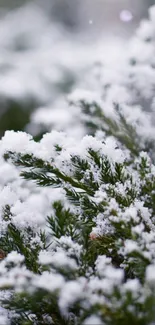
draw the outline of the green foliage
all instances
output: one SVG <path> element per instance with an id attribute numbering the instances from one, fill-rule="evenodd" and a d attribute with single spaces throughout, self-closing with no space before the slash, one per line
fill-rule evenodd
<path id="1" fill-rule="evenodd" d="M 88 134 L 90 134 L 94 135 L 97 130 L 99 129 L 103 131 L 108 136 L 113 136 L 117 139 L 127 148 L 135 155 L 141 150 L 140 144 L 140 140 L 137 134 L 136 133 L 135 128 L 131 126 L 133 125 L 128 124 L 122 112 L 121 113 L 121 108 L 118 103 L 114 103 L 114 110 L 118 119 L 117 121 L 113 118 L 114 119 L 107 117 L 103 110 L 98 103 L 94 102 L 90 104 L 84 101 L 85 100 L 80 100 L 79 105 L 81 106 L 83 114 L 84 114 L 83 119 L 85 125 L 88 131 Z"/>
<path id="2" fill-rule="evenodd" d="M 76 215 L 71 212 L 70 209 L 65 210 L 63 207 L 62 202 L 60 201 L 55 201 L 53 205 L 54 213 L 54 214 L 47 218 L 47 221 L 52 232 L 52 235 L 59 239 L 62 236 L 71 236 L 72 239 L 76 239 L 78 229 L 75 227 L 76 223 Z"/>
<path id="3" fill-rule="evenodd" d="M 34 273 L 38 273 L 40 272 L 39 265 L 37 261 L 39 253 L 42 247 L 45 247 L 46 240 L 45 236 L 43 232 L 41 232 L 37 234 L 40 238 L 40 246 L 38 243 L 31 245 L 31 241 L 36 238 L 36 233 L 32 230 L 30 226 L 27 226 L 26 230 L 25 228 L 26 234 L 21 232 L 15 225 L 13 221 L 13 216 L 11 212 L 10 213 L 10 208 L 11 207 L 7 206 L 4 208 L 3 215 L 3 219 L 5 223 L 6 221 L 6 227 L 5 231 L 1 234 L 0 243 L 0 248 L 4 250 L 4 252 L 8 254 L 8 253 L 12 251 L 16 251 L 21 254 L 25 257 L 25 264 L 28 269 L 33 271 Z"/>
<path id="4" fill-rule="evenodd" d="M 0 114 L 0 137 L 2 137 L 3 136 L 5 131 L 8 130 L 16 130 L 14 131 L 24 130 L 26 126 L 30 121 L 30 115 L 36 106 L 36 104 L 32 101 L 34 100 L 24 101 L 20 103 L 20 102 L 13 100 L 6 100 L 6 102 L 1 104 L 2 106 L 3 104 L 3 109 L 1 113 Z"/>
<path id="5" fill-rule="evenodd" d="M 91 294 L 96 290 L 96 294 L 99 300 L 91 306 L 83 303 L 83 294 L 69 306 L 66 316 L 62 313 L 59 305 L 60 293 L 59 289 L 52 291 L 37 287 L 31 292 L 24 290 L 20 293 L 15 293 L 9 301 L 4 301 L 4 305 L 9 309 L 16 310 L 18 317 L 12 321 L 22 325 L 29 324 L 48 324 L 48 320 L 51 316 L 54 325 L 62 324 L 71 325 L 81 325 L 87 317 L 94 314 L 98 315 L 104 324 L 124 324 L 147 325 L 154 321 L 152 310 L 154 303 L 154 293 L 145 281 L 146 270 L 150 263 L 149 246 L 144 241 L 143 235 L 150 236 L 154 222 L 153 219 L 155 203 L 154 189 L 155 179 L 151 164 L 147 156 L 143 155 L 131 161 L 117 162 L 112 161 L 98 150 L 88 148 L 86 158 L 71 154 L 70 162 L 66 162 L 69 168 L 64 172 L 64 161 L 61 168 L 57 168 L 54 159 L 46 161 L 36 157 L 32 154 L 26 154 L 8 152 L 5 156 L 7 160 L 11 158 L 15 165 L 22 167 L 21 176 L 28 180 L 34 180 L 39 186 L 48 187 L 62 187 L 65 193 L 67 202 L 71 204 L 66 208 L 61 200 L 52 203 L 51 213 L 47 218 L 48 233 L 38 233 L 41 242 L 31 247 L 30 240 L 36 236 L 34 230 L 27 226 L 22 233 L 15 225 L 13 216 L 10 211 L 10 207 L 6 206 L 3 212 L 3 219 L 7 226 L 3 236 L 0 241 L 0 247 L 6 252 L 17 251 L 25 257 L 25 266 L 34 274 L 44 277 L 44 271 L 54 275 L 58 274 L 65 279 L 66 283 L 80 281 L 81 277 L 87 279 L 88 283 L 94 278 L 101 282 L 101 288 L 94 288 Z M 116 283 L 109 293 L 102 289 L 102 276 L 98 274 L 96 264 L 99 256 L 104 256 L 111 259 L 111 267 L 115 270 L 122 270 L 124 274 L 124 279 L 122 283 L 122 289 L 131 280 L 138 279 L 140 288 L 135 295 L 130 289 L 123 293 L 120 285 Z M 39 254 L 43 250 L 52 254 L 61 252 L 65 253 L 69 263 L 61 266 L 52 260 L 42 265 L 39 259 Z M 108 225 L 109 231 L 103 231 L 102 235 L 97 235 L 92 231 L 96 226 L 96 221 L 100 215 L 105 222 L 105 229 Z M 144 209 L 149 208 L 150 221 L 144 217 L 145 211 L 138 207 L 134 218 L 131 212 L 138 200 L 143 203 Z M 133 249 L 125 251 L 128 241 L 135 245 Z M 96 194 L 101 191 L 105 196 L 97 202 Z M 134 231 L 139 224 L 143 226 L 143 233 Z M 58 144 L 55 148 L 58 155 L 63 150 Z M 63 242 L 63 237 L 71 240 L 73 247 L 70 246 L 70 242 Z M 78 254 L 74 246 L 83 248 Z M 77 264 L 75 269 L 69 261 Z M 143 301 L 139 300 L 143 294 Z M 31 278 L 28 286 L 31 287 Z M 153 239 L 151 245 L 155 244 Z M 114 206 L 111 202 L 115 202 Z"/>

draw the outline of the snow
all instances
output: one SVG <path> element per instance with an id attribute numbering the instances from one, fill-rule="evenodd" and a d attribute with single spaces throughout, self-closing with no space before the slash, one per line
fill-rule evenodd
<path id="1" fill-rule="evenodd" d="M 101 274 L 101 276 L 104 275 L 104 273 L 106 266 L 110 264 L 111 262 L 111 258 L 109 258 L 104 255 L 100 256 L 98 256 L 98 257 L 95 264 L 96 264 L 96 269 L 100 276 Z"/>
<path id="2" fill-rule="evenodd" d="M 0 22 L 0 44 L 2 48 L 1 60 L 3 65 L 11 63 L 11 70 L 6 71 L 0 78 L 0 92 L 5 96 L 23 99 L 28 94 L 39 100 L 38 107 L 31 117 L 31 121 L 28 127 L 36 126 L 35 130 L 45 127 L 48 131 L 39 142 L 34 141 L 32 135 L 25 132 L 7 131 L 0 141 L 0 216 L 1 236 L 5 236 L 9 222 L 13 223 L 23 236 L 24 245 L 29 240 L 26 230 L 30 227 L 35 236 L 29 242 L 31 248 L 40 247 L 38 259 L 40 274 L 36 274 L 26 268 L 24 256 L 15 251 L 10 252 L 0 263 L 0 287 L 4 289 L 8 287 L 16 292 L 26 291 L 31 293 L 43 289 L 56 297 L 62 315 L 68 316 L 68 311 L 77 304 L 88 313 L 92 307 L 92 315 L 83 320 L 83 324 L 104 324 L 101 319 L 101 313 L 93 315 L 97 305 L 102 309 L 122 307 L 128 293 L 135 297 L 141 296 L 144 301 L 148 293 L 147 288 L 155 285 L 155 241 L 154 208 L 154 179 L 155 173 L 154 156 L 145 152 L 149 140 L 154 146 L 155 134 L 153 120 L 155 99 L 154 94 L 154 56 L 155 6 L 149 12 L 149 20 L 143 21 L 128 46 L 120 47 L 119 43 L 117 53 L 109 54 L 110 44 L 105 48 L 99 44 L 95 44 L 89 57 L 90 48 L 85 52 L 85 46 L 76 45 L 77 39 L 72 44 L 73 52 L 69 54 L 71 47 L 70 42 L 63 44 L 63 56 L 60 68 L 59 64 L 62 38 L 60 30 L 50 39 L 50 32 L 53 27 L 45 17 L 33 7 L 32 13 L 36 13 L 35 23 L 27 10 L 20 9 L 18 13 L 5 18 L 4 31 Z M 43 160 L 45 166 L 50 163 L 53 168 L 57 168 L 67 181 L 62 180 L 60 188 L 55 189 L 51 187 L 41 188 L 34 183 L 23 180 L 19 173 L 26 168 L 14 166 L 13 158 L 5 162 L 3 154 L 14 151 L 15 157 L 19 154 L 32 156 Z M 57 240 L 47 226 L 47 215 L 57 219 L 52 203 L 60 199 L 64 208 L 70 209 L 79 226 L 75 237 L 64 235 Z M 99 242 L 107 255 L 101 253 L 90 266 L 82 264 L 82 257 L 88 254 L 83 244 L 83 231 L 80 227 L 90 222 L 92 226 L 88 235 L 88 245 L 92 246 Z M 51 93 L 50 84 L 54 88 L 73 67 L 78 75 L 76 82 L 65 94 L 59 97 L 57 91 Z M 143 149 L 135 160 L 129 149 L 125 149 L 119 140 L 120 136 L 128 135 L 129 139 L 137 141 L 137 151 Z M 66 198 L 65 191 L 67 187 L 78 191 L 82 197 L 77 207 Z M 77 156 L 88 163 L 87 171 L 80 170 L 82 177 L 79 182 L 76 175 L 77 169 L 72 159 Z M 28 42 L 26 50 L 16 52 L 12 49 L 16 42 L 20 42 L 22 34 Z M 100 128 L 94 136 L 90 135 L 85 123 L 95 121 Z M 100 156 L 100 166 L 96 165 L 89 152 L 90 148 Z M 109 118 L 113 120 L 112 135 L 107 136 L 108 126 L 104 121 Z M 90 174 L 95 185 L 94 194 L 89 195 L 90 189 L 86 182 L 90 180 Z M 48 248 L 43 247 L 39 235 L 41 231 L 45 232 Z M 4 220 L 4 208 L 9 205 L 11 214 L 11 220 Z M 115 265 L 113 248 L 123 261 L 120 265 Z M 117 164 L 123 164 L 122 174 L 118 180 L 116 170 Z M 141 174 L 141 160 L 146 159 L 146 167 L 145 176 Z M 90 202 L 90 208 L 84 210 L 82 199 L 86 197 Z M 22 14 L 24 14 L 23 30 L 16 29 Z M 132 264 L 133 279 L 126 279 L 126 273 Z M 90 106 L 90 116 L 83 111 L 82 102 Z M 143 258 L 148 264 L 146 271 L 138 268 L 138 264 L 143 263 Z M 122 115 L 129 126 L 134 128 L 135 134 L 122 123 Z M 120 300 L 115 301 L 113 295 L 116 288 L 120 294 Z M 102 164 L 106 159 L 109 165 L 105 175 Z M 112 242 L 108 247 L 103 247 L 105 238 Z M 129 15 L 124 11 L 122 19 L 129 20 Z M 9 27 L 14 30 L 13 39 L 9 35 Z M 96 106 L 100 108 L 99 117 L 95 116 Z M 138 271 L 144 280 L 144 284 L 138 280 Z M 77 189 L 69 183 L 70 178 L 76 183 Z M 134 312 L 134 306 L 129 306 L 129 311 Z M 10 47 L 12 52 L 12 62 L 9 55 Z M 33 31 L 32 40 L 28 35 Z M 34 35 L 38 36 L 33 44 Z M 47 176 L 54 176 L 50 171 Z M 39 173 L 39 168 L 33 170 Z M 83 190 L 84 184 L 88 188 Z M 4 32 L 6 39 L 2 38 Z"/>
<path id="3" fill-rule="evenodd" d="M 33 280 L 32 279 L 32 284 L 34 287 L 43 289 L 47 290 L 51 292 L 53 292 L 59 289 L 61 289 L 64 284 L 64 280 L 62 276 L 58 274 L 50 274 L 47 272 L 43 272 L 41 276 L 35 276 Z"/>
<path id="4" fill-rule="evenodd" d="M 28 146 L 29 142 L 32 138 L 32 136 L 27 134 L 28 133 L 18 131 L 16 134 L 14 131 L 6 131 L 5 133 L 5 137 L 3 137 L 0 143 L 0 147 L 1 153 L 2 155 L 5 147 L 5 151 L 12 151 L 16 152 L 16 151 L 20 150 L 20 152 L 24 153 Z"/>
<path id="5" fill-rule="evenodd" d="M 123 249 L 125 249 L 125 253 L 128 254 L 129 254 L 134 251 L 139 251 L 139 248 L 136 242 L 131 240 L 126 240 L 125 244 L 125 248 Z"/>
<path id="6" fill-rule="evenodd" d="M 0 323 L 4 325 L 8 325 L 8 319 L 7 315 L 3 315 L 5 316 L 1 315 L 0 318 Z M 3 309 L 0 308 L 0 309 L 3 314 Z"/>
<path id="7" fill-rule="evenodd" d="M 121 20 L 126 23 L 130 22 L 133 18 L 133 17 L 132 13 L 128 10 L 125 10 L 125 9 L 121 11 L 120 14 L 120 20 Z"/>
<path id="8" fill-rule="evenodd" d="M 139 291 L 140 287 L 140 283 L 138 279 L 131 279 L 133 280 L 129 280 L 124 284 L 123 289 L 124 291 L 124 289 L 126 290 L 135 293 L 133 292 L 137 293 Z"/>
<path id="9" fill-rule="evenodd" d="M 153 22 L 154 24 L 155 20 L 155 6 L 151 6 L 148 11 L 149 11 L 149 17 L 152 23 Z"/>
<path id="10" fill-rule="evenodd" d="M 93 315 L 89 317 L 84 321 L 83 325 L 95 325 L 93 324 L 98 325 L 104 325 L 104 324 L 99 317 L 98 317 L 94 315 Z"/>
<path id="11" fill-rule="evenodd" d="M 155 265 L 149 265 L 146 270 L 146 281 L 152 285 L 154 285 L 155 281 Z"/>
<path id="12" fill-rule="evenodd" d="M 5 259 L 7 263 L 10 263 L 17 264 L 17 265 L 23 262 L 24 262 L 25 259 L 24 256 L 23 256 L 15 251 L 13 251 L 7 255 L 6 259 Z"/>
<path id="13" fill-rule="evenodd" d="M 67 268 L 73 270 L 77 269 L 77 264 L 76 266 L 75 260 L 71 259 L 69 259 L 65 253 L 66 252 L 60 251 L 59 251 L 54 254 L 46 253 L 45 255 L 45 252 L 40 252 L 39 258 L 39 262 L 44 265 L 49 264 L 55 265 L 54 266 L 54 267 L 59 268 Z"/>
<path id="14" fill-rule="evenodd" d="M 82 294 L 84 300 L 85 295 L 84 290 L 84 286 L 86 281 L 85 279 L 81 279 L 81 281 L 70 281 L 63 286 L 60 296 L 59 304 L 60 308 L 61 309 L 63 314 L 65 314 L 69 306 L 71 306 L 77 301 L 80 299 Z"/>
<path id="15" fill-rule="evenodd" d="M 7 204 L 11 206 L 15 203 L 18 198 L 16 194 L 13 190 L 11 190 L 10 186 L 5 186 L 1 191 L 0 202 L 0 206 L 1 212 L 5 205 L 7 205 Z"/>

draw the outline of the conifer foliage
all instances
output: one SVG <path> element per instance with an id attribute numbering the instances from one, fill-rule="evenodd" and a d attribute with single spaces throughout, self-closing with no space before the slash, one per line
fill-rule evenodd
<path id="1" fill-rule="evenodd" d="M 101 97 L 101 88 L 97 99 L 84 91 L 79 95 L 73 93 L 68 102 L 76 111 L 76 107 L 81 110 L 80 123 L 88 134 L 81 139 L 71 137 L 63 132 L 54 131 L 44 134 L 38 143 L 31 135 L 24 132 L 7 131 L 0 142 L 0 282 L 0 298 L 2 307 L 0 324 L 21 325 L 130 325 L 155 325 L 154 307 L 155 303 L 155 183 L 154 136 L 151 113 L 146 113 L 142 108 L 129 100 L 132 93 L 139 103 L 146 94 L 139 95 L 140 89 L 133 87 L 136 76 L 146 72 L 146 69 L 154 69 L 153 62 L 149 65 L 146 58 L 139 62 L 135 55 L 128 61 L 126 77 L 130 73 L 130 82 L 124 84 L 122 94 L 129 94 L 124 100 L 116 99 L 115 87 L 108 85 L 104 88 L 106 96 Z M 150 10 L 150 21 L 144 22 L 140 28 L 146 36 L 140 43 L 146 48 L 147 59 L 154 51 L 153 30 L 155 34 L 155 8 Z M 111 104 L 111 115 L 104 109 L 104 101 L 106 107 Z M 151 92 L 149 99 L 153 106 L 153 92 Z M 117 85 L 117 90 L 122 91 L 122 85 Z M 136 41 L 141 34 L 138 30 Z M 121 82 L 125 78 L 122 72 Z M 147 124 L 149 131 L 144 130 Z"/>

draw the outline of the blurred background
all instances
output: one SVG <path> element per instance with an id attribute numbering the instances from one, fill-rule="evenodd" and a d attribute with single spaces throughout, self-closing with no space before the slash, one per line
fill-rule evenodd
<path id="1" fill-rule="evenodd" d="M 4 135 L 5 129 L 26 130 L 39 138 L 44 132 L 52 128 L 52 124 L 48 127 L 49 115 L 51 117 L 54 128 L 63 129 L 64 123 L 68 124 L 71 119 L 71 111 L 61 115 L 61 105 L 65 105 L 62 98 L 72 90 L 89 68 L 94 59 L 95 60 L 98 44 L 102 42 L 102 45 L 112 42 L 115 44 L 116 40 L 126 42 L 131 36 L 142 18 L 146 18 L 148 14 L 148 7 L 155 4 L 155 0 L 38 0 L 34 1 L 12 0 L 0 0 L 0 136 Z"/>
<path id="2" fill-rule="evenodd" d="M 0 4 L 1 12 L 5 13 L 6 10 L 16 9 L 24 5 L 33 3 L 40 6 L 42 10 L 48 13 L 48 15 L 51 15 L 51 19 L 65 23 L 66 26 L 82 28 L 87 27 L 87 24 L 90 19 L 92 20 L 96 28 L 100 26 L 100 27 L 104 28 L 105 26 L 111 29 L 115 25 L 120 25 L 119 17 L 121 10 L 128 10 L 132 12 L 133 18 L 133 24 L 135 24 L 143 17 L 147 16 L 147 8 L 155 3 L 155 0 L 90 0 L 34 0 L 0 0 Z"/>

